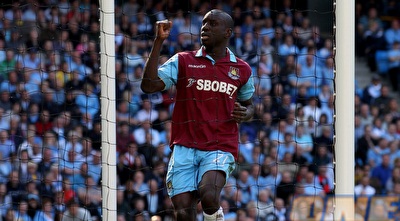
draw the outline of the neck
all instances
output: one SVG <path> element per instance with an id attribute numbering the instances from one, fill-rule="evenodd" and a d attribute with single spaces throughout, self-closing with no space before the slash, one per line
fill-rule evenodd
<path id="1" fill-rule="evenodd" d="M 226 47 L 221 47 L 211 48 L 209 51 L 205 46 L 205 51 L 208 53 L 206 54 L 210 56 L 216 61 L 220 59 L 223 58 L 227 55 L 227 51 Z"/>

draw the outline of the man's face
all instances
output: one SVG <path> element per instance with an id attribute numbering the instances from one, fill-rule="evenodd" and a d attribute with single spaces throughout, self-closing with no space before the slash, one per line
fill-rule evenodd
<path id="1" fill-rule="evenodd" d="M 72 216 L 76 216 L 78 213 L 78 207 L 79 209 L 78 204 L 73 204 L 75 205 L 71 205 L 70 210 L 69 208 L 70 213 Z"/>
<path id="2" fill-rule="evenodd" d="M 213 47 L 214 45 L 218 45 L 225 40 L 225 37 L 227 33 L 226 31 L 227 31 L 226 25 L 221 14 L 211 11 L 206 14 L 203 19 L 201 29 L 201 40 L 202 44 L 206 46 Z"/>

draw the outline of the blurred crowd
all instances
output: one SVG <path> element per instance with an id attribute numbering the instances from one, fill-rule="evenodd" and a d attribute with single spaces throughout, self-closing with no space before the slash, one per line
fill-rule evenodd
<path id="1" fill-rule="evenodd" d="M 176 52 L 200 49 L 199 34 L 203 15 L 211 8 L 219 8 L 231 14 L 236 23 L 229 47 L 239 57 L 247 61 L 253 70 L 256 92 L 254 96 L 255 112 L 252 121 L 241 124 L 238 166 L 223 191 L 221 202 L 227 220 L 261 221 L 266 220 L 301 220 L 309 215 L 294 210 L 291 206 L 296 196 L 331 196 L 334 192 L 334 139 L 334 69 L 333 32 L 322 33 L 309 17 L 307 11 L 295 10 L 295 0 L 208 1 L 194 0 L 189 2 L 168 0 L 164 1 L 124 0 L 115 3 L 115 43 L 109 46 L 115 47 L 116 91 L 117 206 L 118 220 L 172 220 L 172 206 L 166 192 L 164 180 L 170 152 L 169 146 L 171 108 L 174 102 L 174 90 L 147 95 L 140 88 L 143 66 L 151 48 L 155 21 L 168 19 L 174 22 L 170 37 L 163 45 L 161 65 Z M 15 221 L 64 220 L 85 217 L 89 220 L 101 220 L 102 207 L 101 186 L 101 136 L 100 93 L 100 37 L 99 5 L 97 1 L 85 0 L 20 0 L 2 4 L 0 11 L 0 220 Z M 386 85 L 382 74 L 371 75 L 371 84 L 365 87 L 356 87 L 355 100 L 356 196 L 372 196 L 376 194 L 400 195 L 400 153 L 399 149 L 400 125 L 397 96 L 392 95 L 397 89 L 396 84 Z M 366 60 L 371 71 L 377 71 L 373 54 L 377 49 L 400 50 L 400 27 L 396 16 L 400 12 L 399 2 L 392 0 L 384 1 L 360 0 L 356 2 L 357 42 L 357 56 Z M 331 211 L 323 214 L 313 214 L 320 219 L 332 217 Z M 198 220 L 202 220 L 200 204 Z M 400 71 L 400 58 L 397 62 Z"/>

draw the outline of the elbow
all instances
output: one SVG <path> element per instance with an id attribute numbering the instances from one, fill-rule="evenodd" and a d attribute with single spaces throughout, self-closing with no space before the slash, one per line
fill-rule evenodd
<path id="1" fill-rule="evenodd" d="M 147 94 L 152 93 L 153 93 L 161 91 L 165 88 L 165 84 L 159 79 L 155 80 L 143 78 L 141 83 L 140 87 L 143 92 Z"/>
<path id="2" fill-rule="evenodd" d="M 155 89 L 157 88 L 152 85 L 147 83 L 142 82 L 140 88 L 141 86 L 141 90 L 145 93 L 147 94 L 156 92 L 159 91 Z"/>
<path id="3" fill-rule="evenodd" d="M 149 94 L 147 93 L 152 93 L 152 92 L 148 86 L 142 82 L 141 85 L 141 89 L 144 93 Z"/>

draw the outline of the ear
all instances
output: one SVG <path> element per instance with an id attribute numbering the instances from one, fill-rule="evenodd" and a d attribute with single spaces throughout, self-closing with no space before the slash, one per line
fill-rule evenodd
<path id="1" fill-rule="evenodd" d="M 229 38 L 233 35 L 233 29 L 232 28 L 228 28 L 226 32 L 226 38 L 230 39 Z"/>

